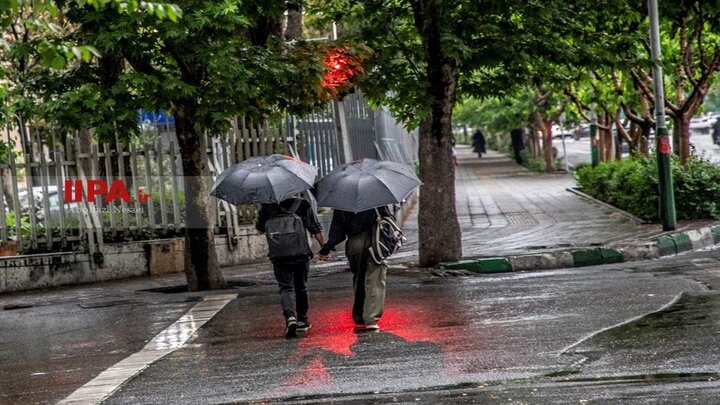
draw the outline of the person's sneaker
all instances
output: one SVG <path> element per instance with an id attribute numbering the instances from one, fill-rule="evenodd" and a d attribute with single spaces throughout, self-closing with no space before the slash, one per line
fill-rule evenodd
<path id="1" fill-rule="evenodd" d="M 370 324 L 366 325 L 356 325 L 355 330 L 357 332 L 372 332 L 379 331 L 380 327 L 376 324 Z"/>
<path id="2" fill-rule="evenodd" d="M 287 320 L 285 333 L 285 337 L 288 338 L 292 338 L 297 337 L 298 323 L 295 317 L 289 317 Z"/>
<path id="3" fill-rule="evenodd" d="M 308 321 L 298 321 L 297 332 L 307 332 L 312 326 L 312 324 Z"/>

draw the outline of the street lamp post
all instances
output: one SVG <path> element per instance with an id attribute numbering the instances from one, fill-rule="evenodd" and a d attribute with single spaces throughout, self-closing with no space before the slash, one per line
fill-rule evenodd
<path id="1" fill-rule="evenodd" d="M 659 178 L 660 216 L 664 231 L 676 229 L 676 217 L 672 174 L 671 167 L 671 150 L 670 141 L 665 121 L 663 72 L 661 63 L 662 59 L 659 34 L 659 24 L 657 0 L 648 0 L 648 5 L 650 24 L 651 55 L 654 63 L 653 70 L 653 76 L 655 95 L 656 137 L 656 144 Z"/>

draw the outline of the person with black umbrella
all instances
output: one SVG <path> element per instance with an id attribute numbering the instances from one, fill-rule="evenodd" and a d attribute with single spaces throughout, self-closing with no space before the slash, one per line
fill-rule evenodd
<path id="1" fill-rule="evenodd" d="M 377 323 L 382 315 L 385 301 L 387 267 L 385 263 L 377 264 L 370 255 L 371 234 L 378 216 L 390 216 L 389 210 L 385 206 L 356 213 L 334 209 L 328 238 L 328 242 L 323 245 L 318 254 L 318 259 L 325 261 L 330 260 L 330 252 L 335 250 L 335 246 L 346 240 L 345 251 L 353 276 L 354 303 L 352 309 L 353 320 L 357 326 L 358 330 L 366 330 L 370 331 L 379 330 Z"/>
<path id="2" fill-rule="evenodd" d="M 298 331 L 307 331 L 311 326 L 308 317 L 309 300 L 306 284 L 309 267 L 309 260 L 314 256 L 308 244 L 307 232 L 311 233 L 322 247 L 324 242 L 319 221 L 315 212 L 307 201 L 294 197 L 310 188 L 315 181 L 317 168 L 290 156 L 276 154 L 268 156 L 252 157 L 230 167 L 219 174 L 210 194 L 234 205 L 262 203 L 262 207 L 259 213 L 256 225 L 258 232 L 266 234 L 270 258 L 279 287 L 283 314 L 285 318 L 285 337 L 296 337 Z"/>
<path id="3" fill-rule="evenodd" d="M 386 205 L 401 203 L 408 197 L 410 193 L 422 184 L 410 166 L 399 163 L 369 159 L 363 159 L 339 166 L 317 183 L 316 190 L 318 205 L 333 207 L 334 211 L 327 242 L 318 253 L 318 260 L 330 260 L 329 254 L 340 243 L 346 240 L 345 251 L 353 276 L 354 300 L 352 311 L 353 319 L 359 330 L 379 331 L 378 322 L 383 313 L 386 288 L 385 280 L 387 269 L 384 259 L 377 263 L 370 252 L 373 240 L 373 233 L 379 217 L 392 217 Z"/>
<path id="4" fill-rule="evenodd" d="M 256 228 L 259 233 L 268 233 L 269 256 L 273 266 L 274 275 L 278 283 L 282 310 L 286 321 L 285 337 L 290 338 L 296 337 L 298 332 L 307 332 L 312 326 L 308 318 L 309 302 L 309 294 L 306 286 L 309 270 L 309 261 L 314 255 L 307 242 L 306 230 L 316 239 L 320 246 L 324 246 L 324 239 L 322 233 L 322 227 L 316 214 L 309 202 L 301 198 L 291 198 L 278 203 L 263 203 L 256 222 Z M 286 220 L 291 224 L 298 216 L 301 222 L 298 226 L 299 237 L 290 237 L 291 247 L 282 246 L 283 242 L 273 242 L 273 234 L 281 232 L 285 225 L 279 226 L 277 230 L 269 228 L 269 222 L 278 220 L 282 221 Z M 274 249 L 275 244 L 280 247 Z"/>

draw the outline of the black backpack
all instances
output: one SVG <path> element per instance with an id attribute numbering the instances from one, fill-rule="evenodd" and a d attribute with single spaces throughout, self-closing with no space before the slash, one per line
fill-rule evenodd
<path id="1" fill-rule="evenodd" d="M 301 218 L 295 213 L 303 200 L 297 198 L 288 211 L 284 210 L 267 220 L 265 227 L 265 231 L 269 252 L 268 256 L 272 259 L 286 259 L 303 257 L 308 257 L 309 247 L 307 234 Z"/>
<path id="2" fill-rule="evenodd" d="M 376 264 L 382 264 L 386 258 L 393 254 L 402 247 L 402 245 L 405 240 L 404 234 L 393 218 L 389 216 L 381 216 L 376 207 L 377 219 L 372 231 L 370 253 L 373 260 Z"/>

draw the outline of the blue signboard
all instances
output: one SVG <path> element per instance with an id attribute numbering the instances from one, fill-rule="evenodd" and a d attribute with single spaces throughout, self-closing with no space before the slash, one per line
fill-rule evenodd
<path id="1" fill-rule="evenodd" d="M 163 110 L 159 110 L 155 112 L 150 112 L 142 110 L 139 110 L 140 118 L 140 122 L 147 122 L 161 124 L 174 124 L 174 117 Z"/>

